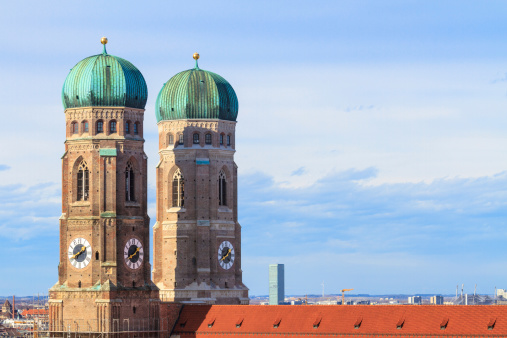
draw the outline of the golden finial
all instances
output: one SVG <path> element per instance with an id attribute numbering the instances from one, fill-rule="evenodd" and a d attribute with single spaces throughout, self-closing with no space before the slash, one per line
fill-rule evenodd
<path id="1" fill-rule="evenodd" d="M 200 56 L 198 53 L 194 53 L 193 55 L 193 59 L 196 60 L 198 60 Z"/>
<path id="2" fill-rule="evenodd" d="M 104 45 L 108 43 L 108 39 L 106 37 L 102 37 L 101 39 L 101 43 Z"/>

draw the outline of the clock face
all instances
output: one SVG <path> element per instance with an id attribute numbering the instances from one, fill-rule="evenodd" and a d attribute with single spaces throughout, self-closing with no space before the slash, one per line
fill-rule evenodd
<path id="1" fill-rule="evenodd" d="M 144 252 L 143 247 L 140 241 L 135 238 L 130 238 L 127 242 L 124 248 L 124 258 L 125 262 L 129 268 L 134 269 L 138 269 L 141 265 L 143 261 L 144 257 Z"/>
<path id="2" fill-rule="evenodd" d="M 86 267 L 90 263 L 92 255 L 92 251 L 91 246 L 87 240 L 83 238 L 75 238 L 71 243 L 68 250 L 68 256 L 71 263 L 74 267 L 78 269 L 82 269 Z"/>
<path id="3" fill-rule="evenodd" d="M 235 256 L 234 248 L 232 244 L 228 241 L 223 241 L 220 245 L 218 249 L 218 259 L 219 263 L 222 268 L 227 270 L 231 268 L 234 262 Z"/>

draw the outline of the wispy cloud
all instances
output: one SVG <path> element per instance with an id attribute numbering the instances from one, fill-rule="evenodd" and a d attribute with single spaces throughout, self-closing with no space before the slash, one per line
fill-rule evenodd
<path id="1" fill-rule="evenodd" d="M 412 267 L 420 272 L 419 280 L 411 282 L 410 288 L 424 290 L 424 283 L 432 284 L 433 269 L 442 271 L 441 280 L 447 282 L 464 277 L 459 269 L 467 270 L 471 261 L 477 264 L 482 260 L 502 266 L 507 254 L 504 243 L 507 239 L 507 173 L 477 178 L 452 178 L 435 180 L 428 183 L 402 183 L 371 185 L 363 183 L 377 174 L 375 167 L 364 170 L 349 170 L 328 176 L 308 187 L 292 188 L 278 185 L 268 176 L 259 174 L 241 178 L 240 212 L 243 229 L 243 255 L 252 259 L 262 252 L 264 257 L 291 262 L 300 259 L 297 269 L 308 269 L 317 273 L 323 273 L 304 265 L 301 252 L 318 259 L 320 267 L 337 265 L 336 257 L 361 256 L 364 261 L 360 264 L 371 269 L 379 261 L 385 266 L 391 266 L 385 273 L 375 268 L 385 285 L 393 284 L 392 291 L 403 292 L 403 287 L 408 288 L 402 281 L 408 280 L 404 269 L 391 271 L 407 264 L 409 256 Z M 264 267 L 254 264 L 243 268 L 254 287 L 252 293 L 261 292 L 256 285 L 265 286 L 258 278 L 263 275 Z M 353 282 L 366 292 L 388 292 L 360 280 L 359 275 Z M 493 283 L 492 276 L 487 274 L 473 276 L 483 282 Z M 360 267 L 349 262 L 339 263 L 352 269 Z M 338 271 L 334 274 L 327 272 L 328 278 L 341 278 Z M 305 282 L 301 280 L 300 292 L 304 292 Z M 383 261 L 378 257 L 389 257 L 389 262 Z M 454 268 L 445 270 L 450 261 Z"/>
<path id="2" fill-rule="evenodd" d="M 0 236 L 15 241 L 28 240 L 42 236 L 53 235 L 58 234 L 58 219 L 61 213 L 61 190 L 58 184 L 50 183 L 26 187 L 21 185 L 8 185 L 0 186 Z"/>
<path id="3" fill-rule="evenodd" d="M 1 164 L 0 165 L 0 171 L 5 171 L 10 169 L 11 167 L 7 165 Z"/>

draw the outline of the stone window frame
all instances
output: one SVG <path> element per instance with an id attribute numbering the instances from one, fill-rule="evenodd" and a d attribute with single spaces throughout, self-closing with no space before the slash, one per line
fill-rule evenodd
<path id="1" fill-rule="evenodd" d="M 171 201 L 172 199 L 171 207 L 178 207 L 183 208 L 184 206 L 185 198 L 184 194 L 185 188 L 185 179 L 183 174 L 180 168 L 177 168 L 172 176 L 171 187 Z"/>

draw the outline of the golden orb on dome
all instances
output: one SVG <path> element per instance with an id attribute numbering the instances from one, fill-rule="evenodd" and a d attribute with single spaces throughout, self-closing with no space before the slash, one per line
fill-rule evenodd
<path id="1" fill-rule="evenodd" d="M 101 43 L 104 45 L 108 43 L 108 39 L 106 37 L 102 37 L 101 39 Z"/>
<path id="2" fill-rule="evenodd" d="M 196 60 L 198 60 L 200 56 L 198 53 L 194 53 L 193 55 L 193 59 Z"/>

